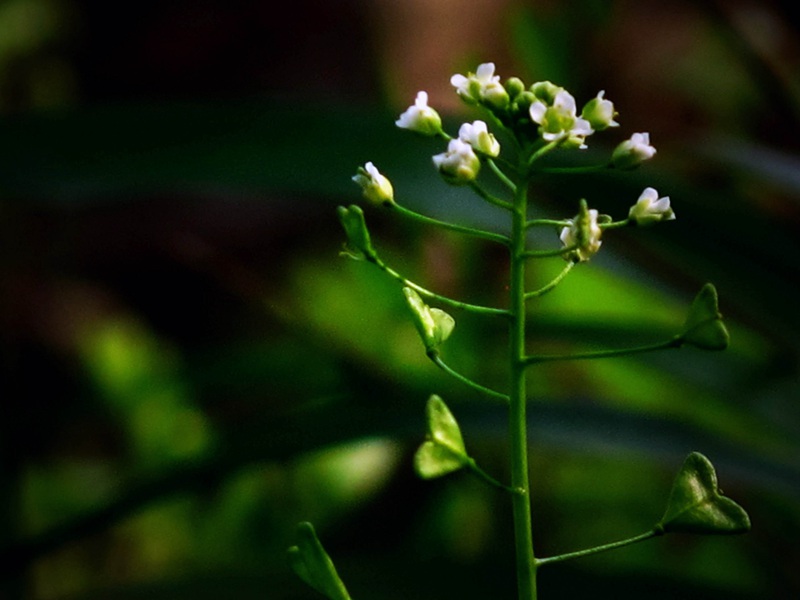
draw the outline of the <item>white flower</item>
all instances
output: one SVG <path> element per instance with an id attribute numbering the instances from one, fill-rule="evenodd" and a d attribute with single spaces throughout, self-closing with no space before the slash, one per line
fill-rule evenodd
<path id="1" fill-rule="evenodd" d="M 582 117 L 587 120 L 595 131 L 601 131 L 609 127 L 615 127 L 619 125 L 614 119 L 616 113 L 612 102 L 608 100 L 604 99 L 604 91 L 600 91 L 597 96 L 588 102 L 584 107 L 582 111 Z"/>
<path id="2" fill-rule="evenodd" d="M 359 167 L 357 174 L 352 177 L 353 181 L 361 186 L 364 195 L 369 201 L 379 205 L 386 204 L 391 204 L 394 202 L 393 195 L 393 188 L 391 182 L 383 175 L 378 170 L 372 162 L 367 162 L 364 167 Z"/>
<path id="3" fill-rule="evenodd" d="M 646 160 L 651 159 L 656 152 L 656 149 L 650 145 L 649 133 L 634 133 L 631 138 L 620 143 L 613 152 L 611 161 L 614 167 L 621 169 L 631 169 L 636 167 Z"/>
<path id="4" fill-rule="evenodd" d="M 456 185 L 469 183 L 476 178 L 480 167 L 480 160 L 469 143 L 459 139 L 453 139 L 449 142 L 447 151 L 432 157 L 435 165 L 443 176 L 448 182 Z"/>
<path id="5" fill-rule="evenodd" d="M 420 91 L 417 95 L 414 103 L 404 112 L 400 116 L 395 122 L 398 127 L 411 130 L 426 135 L 435 135 L 441 132 L 441 119 L 437 111 L 428 106 L 428 94 L 424 91 Z"/>
<path id="6" fill-rule="evenodd" d="M 487 123 L 476 119 L 472 124 L 466 123 L 462 124 L 459 130 L 459 139 L 470 144 L 474 150 L 478 151 L 490 156 L 495 157 L 499 155 L 500 151 L 500 145 L 493 134 L 488 132 Z"/>
<path id="7" fill-rule="evenodd" d="M 457 74 L 452 76 L 450 82 L 456 89 L 456 93 L 469 103 L 477 103 L 484 102 L 497 108 L 503 108 L 508 105 L 509 99 L 508 93 L 500 82 L 499 76 L 494 75 L 495 63 L 484 63 L 479 65 L 474 74 L 469 72 L 467 76 Z"/>
<path id="8" fill-rule="evenodd" d="M 548 105 L 540 99 L 532 103 L 529 109 L 531 119 L 540 125 L 539 131 L 545 141 L 549 142 L 564 139 L 569 143 L 581 148 L 587 148 L 584 142 L 585 137 L 592 134 L 593 130 L 590 121 L 576 115 L 576 105 L 574 97 L 564 89 L 560 89 L 555 95 L 553 103 Z"/>
<path id="9" fill-rule="evenodd" d="M 565 255 L 565 259 L 580 262 L 588 261 L 592 256 L 598 252 L 602 243 L 600 239 L 602 231 L 598 224 L 598 211 L 594 209 L 588 209 L 585 201 L 581 201 L 581 210 L 575 218 L 568 221 L 569 225 L 562 229 L 560 238 L 565 248 L 574 248 L 571 252 Z"/>
<path id="10" fill-rule="evenodd" d="M 674 220 L 676 217 L 670 205 L 670 200 L 668 196 L 659 198 L 658 193 L 654 188 L 648 187 L 643 191 L 635 205 L 630 208 L 629 215 L 629 219 L 633 221 L 638 225 L 646 225 L 665 220 Z"/>

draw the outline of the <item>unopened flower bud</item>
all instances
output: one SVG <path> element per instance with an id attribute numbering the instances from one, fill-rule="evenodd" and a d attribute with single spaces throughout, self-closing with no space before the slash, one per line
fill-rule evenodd
<path id="1" fill-rule="evenodd" d="M 630 208 L 629 215 L 629 219 L 637 225 L 647 225 L 661 221 L 668 220 L 674 220 L 676 217 L 670 205 L 670 200 L 668 196 L 659 198 L 658 193 L 654 188 L 648 187 L 642 193 L 636 203 Z"/>
<path id="2" fill-rule="evenodd" d="M 489 133 L 485 122 L 478 120 L 471 124 L 467 123 L 462 124 L 459 130 L 459 139 L 470 144 L 474 150 L 493 157 L 499 156 L 500 150 L 500 145 L 493 134 Z"/>
<path id="3" fill-rule="evenodd" d="M 514 77 L 510 77 L 505 83 L 505 88 L 511 100 L 515 100 L 517 96 L 525 90 L 525 86 L 521 79 Z"/>
<path id="4" fill-rule="evenodd" d="M 391 182 L 379 172 L 372 162 L 367 162 L 364 167 L 359 167 L 357 174 L 352 177 L 352 180 L 361 186 L 365 198 L 376 205 L 386 205 L 394 203 L 393 194 L 393 188 Z"/>
<path id="5" fill-rule="evenodd" d="M 554 102 L 557 94 L 565 89 L 554 84 L 549 81 L 535 82 L 531 87 L 530 90 L 536 97 L 536 99 L 542 102 L 546 105 L 552 105 Z"/>
<path id="6" fill-rule="evenodd" d="M 428 94 L 424 91 L 419 91 L 416 97 L 415 103 L 402 113 L 395 123 L 399 127 L 420 133 L 424 135 L 433 136 L 442 132 L 442 125 L 441 118 L 437 111 L 428 106 Z"/>
<path id="7" fill-rule="evenodd" d="M 532 91 L 525 90 L 515 97 L 513 103 L 513 110 L 520 115 L 529 115 L 530 106 L 538 100 Z"/>
<path id="8" fill-rule="evenodd" d="M 611 160 L 613 166 L 618 169 L 632 169 L 638 167 L 643 161 L 648 160 L 656 153 L 656 149 L 650 145 L 649 133 L 634 133 L 630 139 L 624 141 L 617 146 L 613 152 Z"/>
<path id="9" fill-rule="evenodd" d="M 433 156 L 433 162 L 447 182 L 456 185 L 463 185 L 475 180 L 480 169 L 480 160 L 469 143 L 459 139 L 453 139 L 449 142 L 447 152 Z"/>

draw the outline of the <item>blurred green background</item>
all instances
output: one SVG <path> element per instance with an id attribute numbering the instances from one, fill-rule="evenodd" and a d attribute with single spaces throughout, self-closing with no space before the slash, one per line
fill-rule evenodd
<path id="1" fill-rule="evenodd" d="M 715 462 L 723 490 L 750 511 L 753 532 L 729 539 L 674 536 L 543 570 L 542 597 L 788 599 L 800 596 L 800 409 L 799 400 L 800 32 L 789 2 L 457 0 L 298 0 L 280 5 L 255 1 L 2 0 L 0 13 L 0 597 L 50 600 L 114 598 L 316 598 L 290 571 L 284 558 L 297 521 L 311 519 L 356 599 L 512 598 L 515 594 L 508 499 L 463 473 L 430 483 L 416 480 L 409 461 L 424 432 L 423 408 L 429 393 L 439 393 L 459 417 L 469 450 L 487 470 L 506 480 L 505 410 L 452 381 L 427 362 L 396 285 L 368 266 L 343 259 L 336 205 L 361 201 L 350 176 L 370 159 L 394 182 L 398 201 L 427 214 L 503 231 L 502 214 L 440 181 L 429 160 L 442 146 L 395 129 L 393 121 L 421 88 L 454 125 L 469 117 L 449 86 L 449 76 L 494 60 L 500 75 L 564 84 L 581 104 L 603 89 L 619 110 L 621 128 L 592 137 L 587 153 L 556 158 L 593 163 L 633 132 L 648 131 L 659 154 L 635 173 L 541 178 L 535 200 L 541 215 L 569 217 L 580 199 L 621 219 L 646 185 L 671 198 L 678 220 L 657 228 L 608 232 L 601 252 L 531 310 L 531 348 L 558 352 L 651 343 L 677 333 L 691 298 L 706 280 L 716 284 L 733 342 L 723 354 L 690 349 L 602 361 L 551 364 L 532 372 L 530 418 L 535 540 L 543 556 L 639 534 L 660 518 L 673 477 L 688 451 L 699 450 Z M 469 301 L 497 305 L 505 301 L 505 256 L 494 247 L 398 221 L 367 207 L 375 245 L 391 265 L 428 287 Z M 458 325 L 444 352 L 449 363 L 481 382 L 503 388 L 505 332 L 498 323 L 453 312 Z M 531 286 L 560 268 L 555 259 L 534 264 Z"/>

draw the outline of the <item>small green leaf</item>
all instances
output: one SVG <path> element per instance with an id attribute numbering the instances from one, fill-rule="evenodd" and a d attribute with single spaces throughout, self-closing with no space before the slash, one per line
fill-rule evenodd
<path id="1" fill-rule="evenodd" d="M 403 292 L 412 314 L 415 325 L 427 351 L 433 350 L 446 340 L 454 330 L 455 320 L 446 312 L 437 308 L 431 308 L 421 299 L 418 293 L 409 287 L 404 287 Z"/>
<path id="2" fill-rule="evenodd" d="M 348 207 L 340 206 L 336 210 L 347 237 L 345 254 L 353 258 L 361 260 L 374 260 L 376 257 L 376 253 L 372 247 L 369 233 L 365 222 L 363 210 L 358 205 L 352 205 Z"/>
<path id="3" fill-rule="evenodd" d="M 735 534 L 747 532 L 751 526 L 749 517 L 742 507 L 722 494 L 718 487 L 715 470 L 711 462 L 700 453 L 694 452 L 688 456 L 676 478 L 671 491 L 666 511 L 656 529 L 665 533 L 676 532 L 706 534 Z"/>
<path id="4" fill-rule="evenodd" d="M 297 527 L 298 544 L 288 549 L 290 564 L 297 575 L 307 584 L 331 600 L 350 600 L 350 596 L 338 575 L 332 561 L 324 549 L 317 536 L 311 523 L 301 522 Z"/>
<path id="5" fill-rule="evenodd" d="M 467 465 L 471 460 L 467 454 L 460 429 L 453 415 L 440 397 L 433 394 L 429 399 L 426 408 L 428 429 L 426 439 L 416 452 L 414 459 L 414 466 L 418 475 L 425 479 L 436 478 L 458 470 Z"/>
<path id="6" fill-rule="evenodd" d="M 718 296 L 715 288 L 712 284 L 706 283 L 694 299 L 691 306 L 679 338 L 681 342 L 703 349 L 712 350 L 723 350 L 729 345 L 729 334 L 722 320 L 722 316 L 718 308 Z"/>

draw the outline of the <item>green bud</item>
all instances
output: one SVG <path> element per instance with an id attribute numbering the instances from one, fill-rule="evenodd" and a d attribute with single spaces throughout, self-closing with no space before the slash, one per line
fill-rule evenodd
<path id="1" fill-rule="evenodd" d="M 563 88 L 554 84 L 549 81 L 535 82 L 530 88 L 536 99 L 548 106 L 552 106 L 555 100 L 556 96 Z"/>
<path id="2" fill-rule="evenodd" d="M 505 88 L 511 100 L 513 101 L 525 90 L 525 86 L 521 79 L 514 77 L 510 77 L 505 83 Z"/>
<path id="3" fill-rule="evenodd" d="M 520 115 L 528 116 L 530 107 L 537 99 L 533 92 L 526 90 L 515 97 L 513 103 L 513 110 Z"/>
<path id="4" fill-rule="evenodd" d="M 417 474 L 424 479 L 431 479 L 451 473 L 460 469 L 467 465 L 471 460 L 467 454 L 459 426 L 451 412 L 440 397 L 436 395 L 431 395 L 426 406 L 427 428 L 426 439 L 416 452 L 414 459 L 414 467 Z"/>
<path id="5" fill-rule="evenodd" d="M 365 222 L 363 210 L 358 205 L 352 205 L 349 207 L 339 206 L 336 210 L 347 237 L 346 248 L 345 253 L 353 258 L 373 261 L 378 257 L 372 246 L 369 233 Z"/>
<path id="6" fill-rule="evenodd" d="M 499 83 L 498 84 L 486 86 L 483 91 L 482 100 L 491 108 L 497 110 L 504 110 L 509 106 L 510 100 L 509 95 L 505 88 Z"/>
<path id="7" fill-rule="evenodd" d="M 729 334 L 722 320 L 722 316 L 718 308 L 718 297 L 715 287 L 708 282 L 701 289 L 694 299 L 691 305 L 681 333 L 678 337 L 681 343 L 690 345 L 707 350 L 723 350 L 729 345 Z"/>
<path id="8" fill-rule="evenodd" d="M 656 530 L 662 533 L 733 534 L 748 532 L 751 526 L 749 517 L 744 509 L 735 502 L 723 495 L 719 489 L 715 470 L 711 462 L 700 453 L 693 452 L 686 459 L 673 484 L 664 516 L 656 526 Z"/>
<path id="9" fill-rule="evenodd" d="M 431 352 L 449 337 L 455 325 L 454 319 L 447 313 L 437 308 L 430 308 L 411 287 L 404 287 L 403 292 L 412 314 L 414 322 L 427 351 Z"/>
<path id="10" fill-rule="evenodd" d="M 288 549 L 290 564 L 297 575 L 307 584 L 331 600 L 350 600 L 350 597 L 343 583 L 339 577 L 332 561 L 324 549 L 315 532 L 310 522 L 300 522 L 297 527 L 298 544 Z"/>

